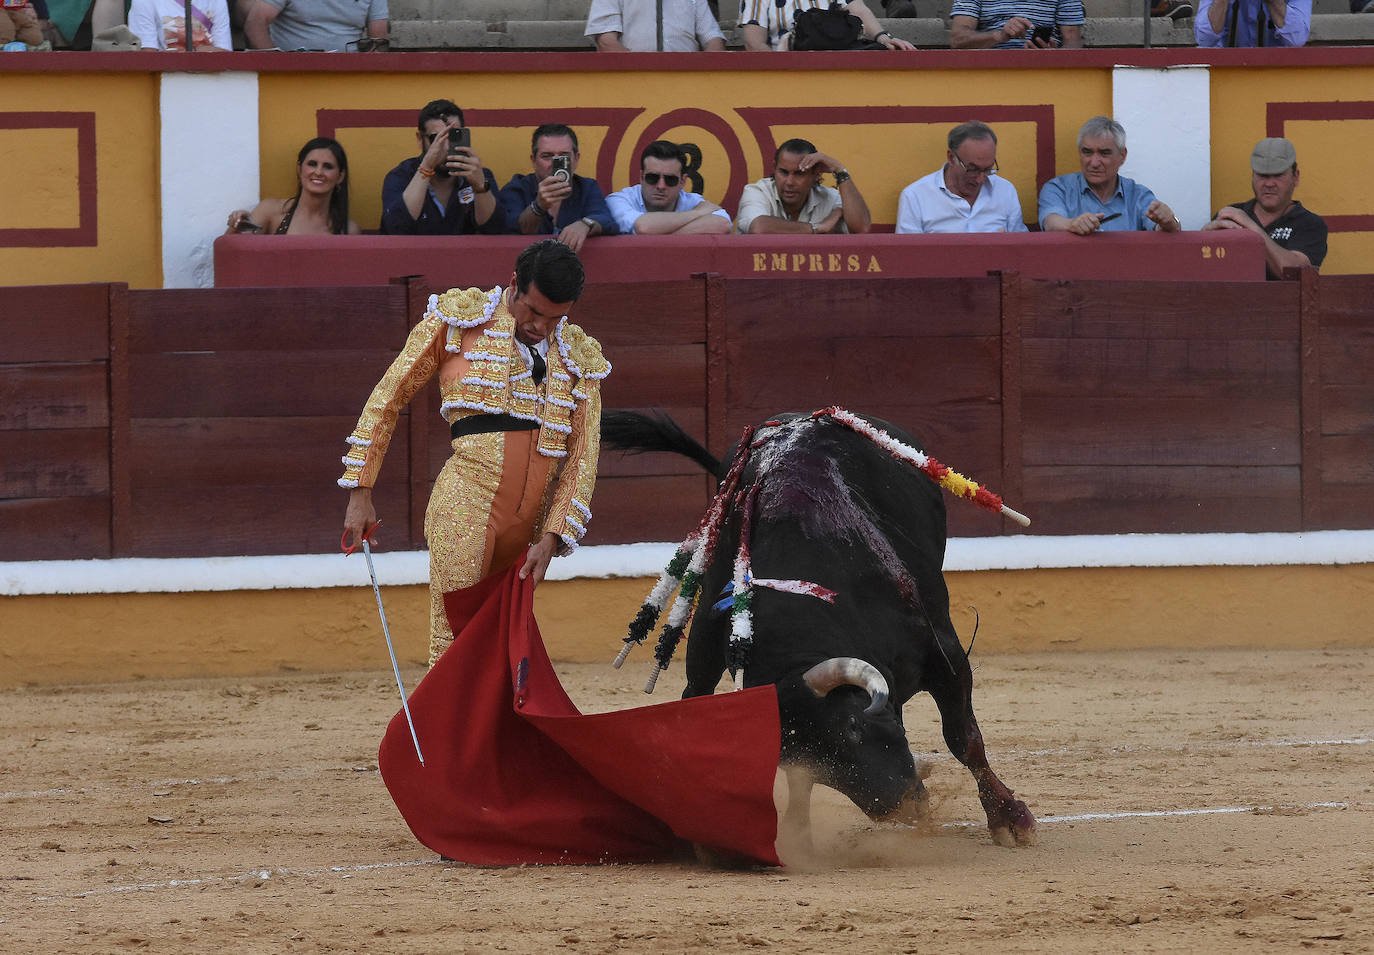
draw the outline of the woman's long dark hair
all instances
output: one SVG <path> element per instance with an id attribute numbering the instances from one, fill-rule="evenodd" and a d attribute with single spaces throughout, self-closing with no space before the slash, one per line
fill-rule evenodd
<path id="1" fill-rule="evenodd" d="M 331 233 L 341 235 L 348 233 L 349 215 L 348 165 L 345 151 L 338 141 L 329 137 L 317 137 L 306 142 L 299 152 L 297 161 L 298 173 L 298 188 L 292 203 L 292 211 L 297 207 L 303 187 L 300 182 L 300 168 L 309 152 L 319 149 L 328 149 L 334 156 L 341 172 L 341 180 L 330 196 L 329 217 Z"/>

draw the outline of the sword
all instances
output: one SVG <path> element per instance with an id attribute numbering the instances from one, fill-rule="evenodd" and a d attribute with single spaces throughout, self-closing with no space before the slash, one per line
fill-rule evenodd
<path id="1" fill-rule="evenodd" d="M 425 764 L 409 707 L 393 646 L 370 551 L 369 538 L 380 524 L 379 520 L 364 532 L 361 542 L 379 612 L 382 627 L 386 641 L 398 689 L 416 753 L 420 763 Z M 346 554 L 351 554 L 356 546 L 344 548 Z"/>

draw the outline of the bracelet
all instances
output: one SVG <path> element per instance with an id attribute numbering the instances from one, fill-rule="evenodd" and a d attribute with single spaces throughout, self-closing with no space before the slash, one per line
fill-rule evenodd
<path id="1" fill-rule="evenodd" d="M 893 34 L 889 30 L 884 30 L 874 35 L 873 40 L 875 41 L 879 40 L 883 36 L 893 37 Z"/>
<path id="2" fill-rule="evenodd" d="M 535 214 L 537 218 L 548 218 L 550 214 L 539 206 L 537 200 L 532 200 L 528 208 L 531 212 Z"/>
<path id="3" fill-rule="evenodd" d="M 427 170 L 422 166 L 418 166 L 417 171 L 424 179 L 431 179 L 436 175 L 435 170 Z"/>
<path id="4" fill-rule="evenodd" d="M 482 188 L 471 187 L 476 194 L 485 194 L 491 189 L 484 176 L 483 175 Z"/>

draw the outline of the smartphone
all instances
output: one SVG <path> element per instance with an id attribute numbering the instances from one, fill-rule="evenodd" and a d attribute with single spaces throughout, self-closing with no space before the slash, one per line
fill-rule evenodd
<path id="1" fill-rule="evenodd" d="M 245 218 L 238 223 L 235 229 L 235 233 L 257 233 L 263 231 L 263 227 L 257 223 L 249 219 Z"/>
<path id="2" fill-rule="evenodd" d="M 1047 44 L 1052 44 L 1053 26 L 1036 26 L 1032 34 L 1032 43 L 1037 40 L 1042 41 Z"/>
<path id="3" fill-rule="evenodd" d="M 1106 223 L 1120 217 L 1123 213 L 1117 212 L 1118 213 L 1113 213 L 1103 216 L 1099 221 L 1099 225 Z"/>
<path id="4" fill-rule="evenodd" d="M 551 158 L 551 177 L 557 179 L 562 182 L 568 182 L 571 174 L 571 157 L 559 154 Z"/>
<path id="5" fill-rule="evenodd" d="M 449 133 L 449 154 L 457 153 L 460 148 L 470 148 L 470 130 L 465 127 L 460 128 L 450 128 Z"/>

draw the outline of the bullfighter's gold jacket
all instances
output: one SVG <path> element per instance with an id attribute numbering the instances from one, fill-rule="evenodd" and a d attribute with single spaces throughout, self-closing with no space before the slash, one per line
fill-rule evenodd
<path id="1" fill-rule="evenodd" d="M 347 439 L 350 449 L 342 459 L 346 470 L 337 483 L 346 488 L 373 486 L 401 410 L 437 371 L 442 399 L 441 413 L 449 423 L 477 413 L 504 413 L 540 424 L 537 451 L 548 457 L 563 458 L 541 531 L 558 534 L 568 548 L 575 547 L 586 531 L 598 460 L 601 380 L 612 370 L 597 341 L 564 317 L 553 332 L 547 357 L 547 373 L 541 386 L 535 386 L 524 353 L 515 347 L 514 320 L 504 304 L 500 287 L 492 290 L 458 289 L 431 296 L 423 319 L 412 330 L 405 345 L 370 396 L 355 429 Z"/>

